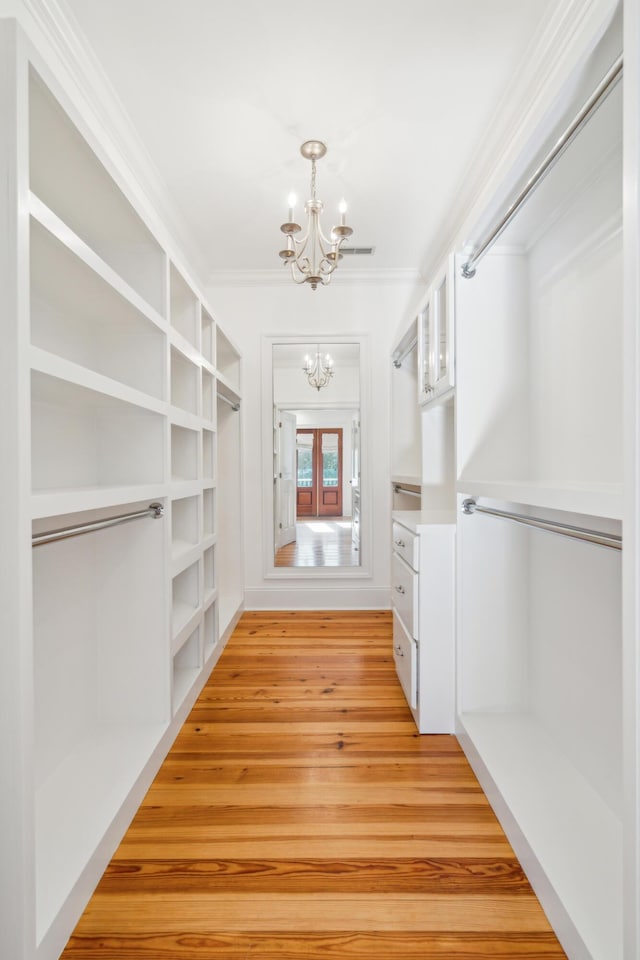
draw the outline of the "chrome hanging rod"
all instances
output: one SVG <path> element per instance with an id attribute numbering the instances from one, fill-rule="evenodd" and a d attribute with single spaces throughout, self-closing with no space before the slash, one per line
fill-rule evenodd
<path id="1" fill-rule="evenodd" d="M 79 525 L 66 527 L 32 536 L 32 547 L 38 546 L 59 540 L 66 539 L 139 519 L 150 517 L 156 519 L 164 516 L 164 506 L 159 503 L 152 503 L 146 509 L 101 520 L 94 521 Z"/>
<path id="2" fill-rule="evenodd" d="M 406 344 L 401 344 L 398 348 L 392 355 L 392 360 L 394 368 L 399 369 L 402 365 L 402 363 L 411 352 L 417 344 L 417 333 L 409 339 Z"/>
<path id="3" fill-rule="evenodd" d="M 589 529 L 537 518 L 502 510 L 481 506 L 473 499 L 464 499 L 462 506 L 463 513 L 469 515 L 476 512 L 514 521 L 521 524 L 568 537 L 582 540 L 618 550 L 622 550 L 622 537 L 614 534 L 608 534 Z"/>
<path id="4" fill-rule="evenodd" d="M 623 68 L 623 57 L 620 55 L 591 96 L 528 180 L 519 194 L 488 234 L 462 266 L 461 273 L 464 278 L 473 278 L 477 265 L 493 244 L 506 228 L 528 198 L 572 142 L 591 116 L 613 89 L 622 76 Z"/>
<path id="5" fill-rule="evenodd" d="M 401 485 L 396 483 L 393 486 L 394 493 L 406 495 L 421 498 L 421 493 L 410 489 Z"/>
<path id="6" fill-rule="evenodd" d="M 239 401 L 232 400 L 225 395 L 218 391 L 217 397 L 232 408 L 236 412 L 240 410 L 240 405 Z"/>

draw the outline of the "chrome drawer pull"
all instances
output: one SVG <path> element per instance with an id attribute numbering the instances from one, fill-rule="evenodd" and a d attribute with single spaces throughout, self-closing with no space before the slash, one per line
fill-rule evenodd
<path id="1" fill-rule="evenodd" d="M 399 585 L 400 586 L 396 586 L 395 588 L 397 592 L 404 595 L 405 594 L 405 590 L 403 586 Z"/>
<path id="2" fill-rule="evenodd" d="M 399 539 L 394 541 L 395 545 L 401 548 L 405 548 L 406 546 L 405 542 Z"/>

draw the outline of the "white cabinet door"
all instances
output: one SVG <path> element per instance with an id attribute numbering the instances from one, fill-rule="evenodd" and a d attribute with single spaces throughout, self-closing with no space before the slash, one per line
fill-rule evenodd
<path id="1" fill-rule="evenodd" d="M 454 280 L 453 276 L 454 260 L 451 256 L 436 275 L 425 303 L 418 316 L 419 378 L 419 402 L 425 404 L 448 394 L 454 385 L 454 307 L 453 300 Z"/>

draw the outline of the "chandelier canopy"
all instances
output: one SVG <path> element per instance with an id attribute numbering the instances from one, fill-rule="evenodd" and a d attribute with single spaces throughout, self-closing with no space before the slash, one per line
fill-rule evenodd
<path id="1" fill-rule="evenodd" d="M 288 221 L 281 225 L 281 231 L 287 236 L 287 246 L 279 254 L 285 264 L 290 266 L 292 278 L 296 283 L 309 283 L 314 291 L 319 284 L 327 285 L 341 258 L 340 249 L 346 239 L 352 235 L 353 231 L 345 222 L 347 205 L 343 199 L 338 207 L 341 217 L 340 224 L 332 227 L 329 239 L 324 235 L 320 222 L 320 216 L 323 210 L 323 202 L 318 199 L 316 191 L 316 161 L 324 157 L 327 151 L 326 145 L 317 139 L 304 142 L 300 149 L 301 155 L 312 162 L 310 197 L 304 207 L 307 218 L 307 228 L 303 236 L 298 239 L 296 235 L 302 231 L 301 225 L 294 221 L 294 213 L 296 198 L 294 194 L 289 195 L 289 212 Z"/>
<path id="2" fill-rule="evenodd" d="M 322 356 L 318 344 L 315 355 L 313 358 L 308 355 L 305 356 L 304 361 L 303 371 L 307 376 L 308 381 L 310 385 L 320 391 L 320 389 L 328 384 L 333 375 L 334 371 L 333 367 L 334 361 L 328 353 Z"/>

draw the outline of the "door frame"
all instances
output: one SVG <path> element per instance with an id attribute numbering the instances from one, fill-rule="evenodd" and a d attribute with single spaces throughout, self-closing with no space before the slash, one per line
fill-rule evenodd
<path id="1" fill-rule="evenodd" d="M 329 582 L 343 588 L 347 580 L 370 580 L 373 576 L 373 518 L 380 496 L 376 493 L 374 505 L 373 462 L 371 437 L 373 432 L 371 421 L 371 333 L 335 334 L 327 336 L 326 331 L 316 331 L 308 334 L 270 333 L 261 335 L 261 371 L 260 402 L 262 429 L 261 457 L 262 535 L 262 574 L 265 581 L 304 581 L 313 589 Z M 359 567 L 315 568 L 283 568 L 275 566 L 274 533 L 273 463 L 273 412 L 274 400 L 273 377 L 273 348 L 280 345 L 294 345 L 306 350 L 320 342 L 357 344 L 359 348 L 359 394 L 357 403 L 338 401 L 290 402 L 278 400 L 278 409 L 323 410 L 351 408 L 359 411 L 360 427 L 361 476 L 360 483 L 362 536 Z"/>
<path id="2" fill-rule="evenodd" d="M 298 487 L 297 482 L 297 456 L 296 459 L 296 517 L 341 517 L 343 512 L 343 495 L 342 491 L 344 466 L 343 459 L 343 427 L 299 427 L 296 431 L 296 450 L 298 450 L 297 437 L 302 434 L 312 435 L 312 482 L 311 487 Z M 338 482 L 336 486 L 324 487 L 323 476 L 322 436 L 326 434 L 338 434 Z M 310 499 L 308 503 L 300 503 L 300 493 L 310 493 Z M 325 503 L 326 496 L 334 492 L 336 496 L 336 503 Z"/>

